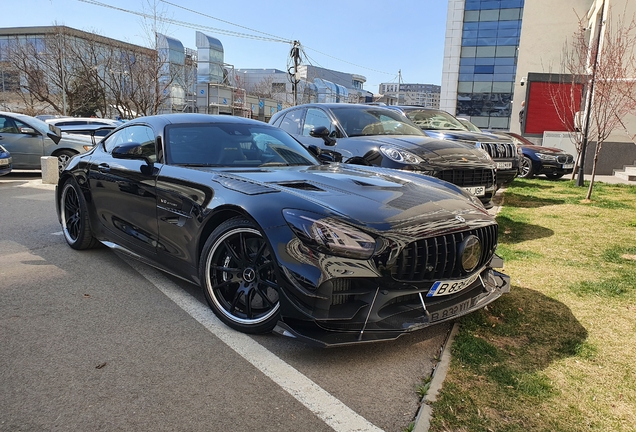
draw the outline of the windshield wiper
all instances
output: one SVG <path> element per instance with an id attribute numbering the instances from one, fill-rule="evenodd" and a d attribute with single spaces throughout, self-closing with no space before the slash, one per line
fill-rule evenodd
<path id="1" fill-rule="evenodd" d="M 187 167 L 224 167 L 225 165 L 216 164 L 196 163 L 177 163 L 173 165 Z"/>
<path id="2" fill-rule="evenodd" d="M 267 162 L 257 166 L 260 167 L 264 167 L 281 166 L 289 166 L 289 164 L 288 163 L 280 162 Z"/>

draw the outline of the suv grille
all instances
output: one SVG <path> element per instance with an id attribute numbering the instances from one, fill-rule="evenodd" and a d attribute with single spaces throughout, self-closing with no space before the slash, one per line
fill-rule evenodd
<path id="1" fill-rule="evenodd" d="M 482 247 L 482 254 L 476 269 L 477 270 L 484 266 L 492 258 L 497 244 L 498 234 L 498 225 L 490 225 L 468 231 L 456 233 L 420 240 L 409 244 L 403 249 L 392 271 L 393 278 L 400 281 L 414 282 L 433 281 L 445 279 L 453 279 L 465 277 L 469 274 L 462 268 L 459 247 L 463 240 L 469 235 L 474 235 L 480 239 Z"/>
<path id="2" fill-rule="evenodd" d="M 479 144 L 481 148 L 488 152 L 492 159 L 504 158 L 511 158 L 516 157 L 516 149 L 514 143 L 498 143 L 480 142 Z"/>
<path id="3" fill-rule="evenodd" d="M 495 170 L 491 169 L 469 169 L 465 170 L 449 170 L 441 171 L 438 176 L 440 179 L 454 184 L 461 187 L 481 186 L 490 187 L 495 184 Z"/>

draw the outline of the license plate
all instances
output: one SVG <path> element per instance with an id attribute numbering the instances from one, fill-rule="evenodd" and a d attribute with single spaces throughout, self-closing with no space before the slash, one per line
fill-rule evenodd
<path id="1" fill-rule="evenodd" d="M 496 165 L 497 169 L 511 169 L 512 167 L 512 162 L 496 162 Z"/>
<path id="2" fill-rule="evenodd" d="M 430 321 L 433 322 L 449 318 L 457 315 L 468 310 L 471 305 L 472 299 L 468 299 L 458 304 L 430 313 Z"/>
<path id="3" fill-rule="evenodd" d="M 476 273 L 469 277 L 464 279 L 458 280 L 440 281 L 436 281 L 432 286 L 426 296 L 429 297 L 449 295 L 456 293 L 464 289 L 472 284 L 479 276 L 480 272 L 476 272 Z"/>
<path id="4" fill-rule="evenodd" d="M 562 167 L 564 169 L 570 169 L 574 168 L 574 164 L 573 163 L 571 164 L 563 164 Z"/>
<path id="5" fill-rule="evenodd" d="M 476 186 L 472 187 L 464 187 L 464 191 L 465 190 L 474 195 L 480 197 L 485 195 L 485 186 Z"/>

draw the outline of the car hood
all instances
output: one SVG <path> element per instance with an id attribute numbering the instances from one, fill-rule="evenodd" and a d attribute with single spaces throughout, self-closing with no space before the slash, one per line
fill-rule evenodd
<path id="1" fill-rule="evenodd" d="M 384 231 L 390 227 L 420 225 L 425 221 L 432 224 L 425 229 L 435 230 L 440 228 L 434 221 L 457 224 L 464 220 L 476 219 L 492 223 L 491 217 L 477 200 L 471 200 L 468 195 L 458 187 L 434 178 L 395 170 L 342 164 L 332 164 L 309 167 L 291 167 L 274 171 L 268 168 L 224 171 L 213 178 L 227 188 L 248 194 L 259 194 L 278 191 L 288 196 L 291 202 L 297 204 L 298 198 L 307 202 L 302 208 L 308 209 L 315 205 L 314 211 L 344 217 L 353 223 Z M 279 205 L 288 206 L 283 197 L 275 197 Z"/>
<path id="2" fill-rule="evenodd" d="M 567 154 L 564 150 L 556 148 L 539 146 L 533 145 L 524 145 L 523 144 L 522 149 L 528 149 L 535 152 L 545 153 L 562 154 Z"/>
<path id="3" fill-rule="evenodd" d="M 372 136 L 356 137 L 349 138 L 352 144 L 356 140 L 365 141 L 377 146 L 384 145 L 394 146 L 408 151 L 425 159 L 430 163 L 436 165 L 441 165 L 456 164 L 458 160 L 464 163 L 470 162 L 489 165 L 492 163 L 482 152 L 475 149 L 468 148 L 464 145 L 450 141 L 439 139 L 433 139 L 427 136 L 407 135 Z M 334 149 L 338 151 L 338 143 Z"/>
<path id="4" fill-rule="evenodd" d="M 484 142 L 507 143 L 512 143 L 511 139 L 484 133 L 480 133 L 465 131 L 441 130 L 423 130 L 429 137 L 446 140 L 457 141 Z"/>

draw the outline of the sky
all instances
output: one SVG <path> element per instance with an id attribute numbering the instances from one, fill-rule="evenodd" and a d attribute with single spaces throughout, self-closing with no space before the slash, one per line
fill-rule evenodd
<path id="1" fill-rule="evenodd" d="M 184 47 L 196 49 L 195 31 L 200 31 L 219 40 L 224 48 L 224 62 L 237 69 L 256 68 L 287 70 L 291 41 L 299 40 L 306 54 L 303 63 L 367 77 L 364 89 L 377 93 L 380 83 L 397 83 L 399 71 L 402 83 L 441 84 L 446 18 L 448 2 L 439 0 L 316 0 L 309 2 L 282 0 L 241 0 L 237 1 L 199 0 L 3 0 L 0 27 L 16 27 L 62 25 L 139 45 L 150 46 L 150 36 L 154 20 L 127 11 L 159 16 L 173 22 L 157 21 L 158 32 L 180 40 Z"/>

